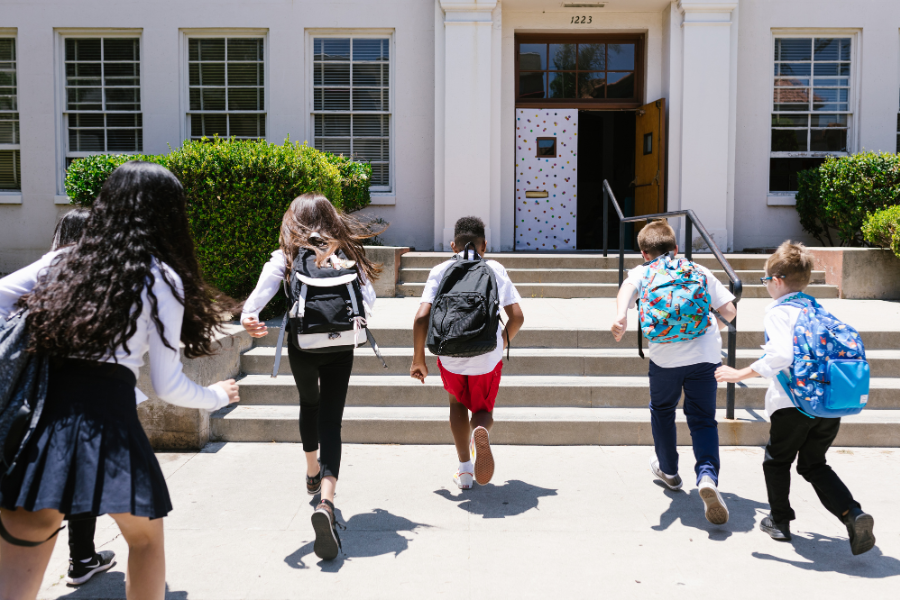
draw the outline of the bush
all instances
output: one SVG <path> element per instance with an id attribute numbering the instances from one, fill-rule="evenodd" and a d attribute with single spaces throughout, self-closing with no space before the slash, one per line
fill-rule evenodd
<path id="1" fill-rule="evenodd" d="M 862 232 L 865 240 L 870 243 L 885 248 L 889 248 L 900 258 L 900 205 L 874 212 L 868 216 L 862 228 Z"/>
<path id="2" fill-rule="evenodd" d="M 816 169 L 801 172 L 798 177 L 799 184 L 796 206 L 803 228 L 825 245 L 835 245 L 829 230 L 836 229 L 841 245 L 856 246 L 864 245 L 862 226 L 868 214 L 900 203 L 900 154 L 867 152 L 844 157 L 830 157 Z"/>
<path id="3" fill-rule="evenodd" d="M 338 208 L 349 212 L 363 207 L 369 202 L 368 183 L 369 165 L 359 165 L 346 159 L 318 151 L 304 144 L 286 142 L 280 145 L 259 141 L 215 140 L 187 142 L 180 148 L 162 156 L 101 155 L 75 161 L 69 168 L 65 187 L 73 203 L 83 206 L 91 204 L 108 176 L 119 165 L 129 160 L 140 159 L 159 163 L 169 168 L 184 186 L 187 197 L 187 212 L 199 262 L 205 278 L 213 286 L 232 297 L 245 298 L 253 289 L 262 267 L 278 244 L 279 230 L 283 214 L 292 200 L 301 193 L 320 191 Z"/>

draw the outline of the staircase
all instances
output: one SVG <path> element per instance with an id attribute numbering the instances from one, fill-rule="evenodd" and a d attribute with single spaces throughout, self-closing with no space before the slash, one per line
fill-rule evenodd
<path id="1" fill-rule="evenodd" d="M 513 342 L 511 361 L 505 362 L 491 439 L 500 444 L 571 445 L 652 445 L 648 406 L 647 362 L 638 358 L 633 328 L 618 345 L 607 328 L 615 312 L 614 294 L 617 283 L 616 259 L 584 255 L 503 255 L 502 259 L 523 297 L 525 326 Z M 408 377 L 412 354 L 412 320 L 419 303 L 413 298 L 379 299 L 371 326 L 389 367 L 386 371 L 368 347 L 357 349 L 343 421 L 343 441 L 353 443 L 451 444 L 446 393 L 442 387 L 434 356 L 428 356 L 429 375 L 424 385 Z M 836 445 L 900 447 L 900 307 L 894 303 L 873 301 L 825 300 L 826 308 L 860 328 L 866 346 L 873 376 L 868 410 L 844 420 Z M 300 442 L 298 423 L 298 396 L 285 355 L 278 378 L 271 378 L 278 326 L 241 356 L 241 403 L 211 415 L 212 440 Z M 718 398 L 721 445 L 764 445 L 769 432 L 763 403 L 767 381 L 755 378 L 737 386 L 735 420 L 725 420 L 725 386 L 720 386 Z M 761 286 L 748 276 L 738 310 L 737 367 L 748 366 L 761 355 L 763 308 L 769 300 L 753 298 Z M 419 295 L 428 270 L 447 254 L 416 253 L 403 257 L 398 291 L 405 295 Z M 766 257 L 737 255 L 731 263 L 738 271 L 758 277 Z M 832 298 L 837 294 L 832 286 L 817 284 L 808 291 L 819 298 Z M 682 412 L 678 411 L 679 441 L 689 443 L 690 437 Z M 635 265 L 639 259 L 631 255 L 625 266 Z M 628 326 L 635 327 L 633 312 Z M 701 256 L 698 261 L 714 267 Z"/>

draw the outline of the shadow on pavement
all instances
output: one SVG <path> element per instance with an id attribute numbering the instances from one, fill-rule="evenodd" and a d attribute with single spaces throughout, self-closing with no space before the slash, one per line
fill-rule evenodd
<path id="1" fill-rule="evenodd" d="M 651 527 L 656 531 L 664 531 L 679 518 L 684 526 L 707 532 L 710 540 L 721 541 L 727 539 L 734 532 L 748 532 L 756 527 L 757 510 L 761 509 L 768 513 L 769 507 L 768 503 L 764 503 L 738 496 L 732 493 L 720 491 L 729 511 L 729 522 L 723 525 L 714 525 L 705 519 L 705 505 L 699 495 L 699 490 L 695 488 L 687 492 L 682 490 L 674 491 L 664 487 L 659 481 L 655 483 L 663 489 L 665 494 L 671 501 L 667 510 L 660 515 L 660 523 Z"/>
<path id="2" fill-rule="evenodd" d="M 381 509 L 375 509 L 369 513 L 355 515 L 345 522 L 339 509 L 335 510 L 338 523 L 344 524 L 347 529 L 338 529 L 342 544 L 342 551 L 334 561 L 317 561 L 323 572 L 338 572 L 346 562 L 356 558 L 366 558 L 389 554 L 396 556 L 408 549 L 409 540 L 399 532 L 415 532 L 419 528 L 426 528 L 431 526 L 414 522 Z M 311 554 L 314 560 L 319 560 L 313 553 L 314 542 L 311 541 L 283 559 L 291 567 L 297 569 L 309 568 L 304 559 Z"/>
<path id="3" fill-rule="evenodd" d="M 791 560 L 759 552 L 753 552 L 752 557 L 787 564 L 805 570 L 821 572 L 832 572 L 864 578 L 877 579 L 900 575 L 900 560 L 883 554 L 877 546 L 865 554 L 852 556 L 847 538 L 837 538 L 809 532 L 810 537 L 800 536 L 795 533 L 791 542 L 772 542 L 773 544 L 782 543 L 790 543 L 798 555 L 806 560 Z"/>
<path id="4" fill-rule="evenodd" d="M 475 515 L 480 515 L 484 518 L 502 518 L 519 515 L 538 507 L 540 497 L 557 496 L 557 490 L 553 489 L 543 488 L 517 480 L 511 480 L 500 486 L 489 484 L 485 486 L 476 486 L 471 490 L 466 490 L 458 495 L 454 495 L 448 490 L 444 489 L 436 490 L 434 493 L 448 500 L 459 503 L 459 508 Z"/>
<path id="5" fill-rule="evenodd" d="M 74 591 L 59 597 L 59 600 L 126 600 L 125 573 L 119 571 L 96 574 L 86 583 L 76 588 L 70 588 Z M 166 583 L 165 600 L 188 600 L 188 591 L 172 591 Z"/>

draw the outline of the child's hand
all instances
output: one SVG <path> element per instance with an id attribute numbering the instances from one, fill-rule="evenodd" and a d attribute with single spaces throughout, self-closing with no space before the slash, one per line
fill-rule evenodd
<path id="1" fill-rule="evenodd" d="M 619 342 L 623 337 L 626 331 L 627 327 L 627 313 L 618 317 L 613 323 L 611 327 L 611 331 L 614 335 L 615 341 Z"/>
<path id="2" fill-rule="evenodd" d="M 425 379 L 428 374 L 428 368 L 424 362 L 420 363 L 413 362 L 410 369 L 410 376 L 418 380 L 424 384 Z"/>
<path id="3" fill-rule="evenodd" d="M 228 396 L 229 404 L 233 404 L 240 401 L 239 394 L 239 388 L 234 379 L 223 380 L 212 385 L 223 389 Z"/>
<path id="4" fill-rule="evenodd" d="M 720 366 L 715 372 L 714 376 L 717 382 L 724 383 L 736 383 L 741 381 L 746 378 L 742 370 L 738 370 L 728 366 Z"/>
<path id="5" fill-rule="evenodd" d="M 255 317 L 248 317 L 241 322 L 246 331 L 254 338 L 260 338 L 267 335 L 267 326 L 263 323 L 259 322 Z"/>

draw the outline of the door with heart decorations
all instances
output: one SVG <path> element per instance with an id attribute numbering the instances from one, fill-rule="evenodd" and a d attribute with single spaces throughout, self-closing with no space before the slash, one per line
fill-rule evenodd
<path id="1" fill-rule="evenodd" d="M 578 117 L 578 109 L 516 109 L 516 250 L 542 251 L 576 249 Z"/>

